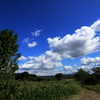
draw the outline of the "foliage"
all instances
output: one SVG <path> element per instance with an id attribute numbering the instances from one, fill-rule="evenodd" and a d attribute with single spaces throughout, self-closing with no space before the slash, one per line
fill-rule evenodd
<path id="1" fill-rule="evenodd" d="M 15 73 L 14 75 L 16 80 L 23 80 L 36 81 L 37 77 L 35 74 L 30 74 L 27 72 L 24 72 L 20 73 Z"/>
<path id="2" fill-rule="evenodd" d="M 5 83 L 3 85 L 0 81 L 0 84 L 2 88 L 0 90 L 0 100 L 62 100 L 62 99 L 70 97 L 72 95 L 74 95 L 80 92 L 81 88 L 80 86 L 75 83 L 71 81 L 58 81 L 60 82 L 56 81 L 42 82 L 25 81 L 19 81 L 19 82 L 15 80 L 13 80 L 3 81 L 5 80 L 1 81 Z"/>
<path id="3" fill-rule="evenodd" d="M 18 58 L 19 58 L 21 54 L 16 52 L 18 52 L 18 49 L 19 45 L 17 43 L 17 39 L 18 35 L 12 34 L 15 32 L 12 30 L 10 31 L 7 29 L 0 31 L 0 73 L 3 74 L 10 73 L 10 72 L 14 73 L 18 68 L 17 62 L 18 64 Z"/>
<path id="4" fill-rule="evenodd" d="M 100 93 L 100 84 L 96 85 L 84 85 L 83 87 L 88 89 L 96 91 Z"/>
<path id="5" fill-rule="evenodd" d="M 78 70 L 75 74 L 75 79 L 81 82 L 81 83 L 85 83 L 84 82 L 88 77 L 88 72 L 82 69 L 78 69 Z"/>
<path id="6" fill-rule="evenodd" d="M 96 82 L 99 83 L 100 83 L 100 67 L 98 67 L 91 69 L 93 72 L 93 76 Z"/>
<path id="7" fill-rule="evenodd" d="M 62 79 L 63 76 L 62 73 L 57 73 L 55 76 L 58 80 Z"/>
<path id="8" fill-rule="evenodd" d="M 15 99 L 18 94 L 18 86 L 19 86 L 17 81 L 13 80 L 15 79 L 10 76 L 6 74 L 7 75 L 0 76 L 0 100 L 15 100 Z"/>
<path id="9" fill-rule="evenodd" d="M 76 72 L 74 76 L 75 76 L 75 79 L 79 81 L 83 84 L 88 85 L 95 85 L 100 83 L 100 67 L 96 67 L 96 68 L 91 69 L 92 73 L 90 73 L 82 69 L 80 69 Z"/>
<path id="10" fill-rule="evenodd" d="M 71 82 L 61 81 L 60 80 L 58 84 L 58 81 L 51 81 L 49 82 L 38 82 L 34 83 L 28 82 L 30 83 L 26 82 L 22 83 L 20 87 L 20 93 L 21 91 L 19 98 L 17 99 L 22 100 L 60 100 L 62 98 L 67 98 L 72 95 L 79 93 L 80 89 L 81 89 L 79 85 L 78 87 L 78 85 Z"/>

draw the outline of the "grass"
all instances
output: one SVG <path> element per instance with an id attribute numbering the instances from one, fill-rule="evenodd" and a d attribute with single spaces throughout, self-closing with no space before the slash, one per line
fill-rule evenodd
<path id="1" fill-rule="evenodd" d="M 96 85 L 85 85 L 82 87 L 89 89 L 89 90 L 93 90 L 100 93 L 100 84 Z"/>
<path id="2" fill-rule="evenodd" d="M 7 88 L 10 88 L 8 90 L 12 87 L 11 86 L 15 87 L 13 86 L 16 85 L 16 88 L 13 89 L 11 95 L 10 93 L 11 91 L 7 91 L 6 87 L 5 89 L 3 89 L 4 93 L 3 94 L 1 90 L 0 93 L 2 96 L 1 95 L 2 99 L 1 97 L 0 100 L 63 100 L 65 98 L 69 98 L 70 96 L 78 94 L 81 90 L 81 89 L 80 85 L 77 84 L 73 81 L 59 80 L 61 81 L 48 81 L 50 82 L 46 81 L 36 82 L 30 81 L 32 82 L 28 81 L 22 81 L 18 82 L 10 81 L 9 84 L 6 83 L 7 86 L 8 84 Z M 4 94 L 5 92 L 6 94 L 6 95 Z M 14 95 L 13 93 L 14 91 Z M 14 85 L 11 85 L 12 84 Z"/>
<path id="3" fill-rule="evenodd" d="M 52 81 L 48 82 L 22 82 L 19 89 L 21 92 L 20 97 L 22 97 L 22 99 L 27 100 L 59 100 L 63 98 L 67 98 L 72 95 L 79 93 L 79 92 L 81 89 L 81 87 L 73 82 L 71 81 L 67 82 L 69 81 Z"/>

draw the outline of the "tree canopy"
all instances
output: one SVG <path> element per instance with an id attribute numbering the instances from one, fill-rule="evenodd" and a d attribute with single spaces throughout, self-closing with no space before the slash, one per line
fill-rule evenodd
<path id="1" fill-rule="evenodd" d="M 88 85 L 94 85 L 100 83 L 100 67 L 95 67 L 97 68 L 92 68 L 90 71 L 91 73 L 88 73 L 90 72 L 83 69 L 78 69 L 78 71 L 73 75 L 75 75 L 75 79 L 79 81 L 83 84 Z M 93 72 L 91 72 L 91 71 L 92 71 Z"/>
<path id="2" fill-rule="evenodd" d="M 19 44 L 16 42 L 18 42 L 17 37 L 18 39 L 18 34 L 14 34 L 14 32 L 15 31 L 6 29 L 1 31 L 0 32 L 0 73 L 4 74 L 12 72 L 13 74 L 18 68 L 18 59 L 21 55 L 21 53 L 18 53 Z"/>
<path id="3" fill-rule="evenodd" d="M 59 80 L 63 77 L 62 73 L 58 73 L 54 76 Z"/>

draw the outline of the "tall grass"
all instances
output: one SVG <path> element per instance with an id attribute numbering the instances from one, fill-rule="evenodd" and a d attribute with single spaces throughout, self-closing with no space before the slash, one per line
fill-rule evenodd
<path id="1" fill-rule="evenodd" d="M 10 93 L 11 91 L 7 91 L 7 89 L 3 89 L 5 90 L 9 93 L 10 97 L 9 96 L 2 93 L 2 90 L 1 93 L 0 95 L 4 95 L 3 97 L 5 96 L 5 98 L 2 98 L 0 100 L 61 100 L 65 98 L 67 98 L 72 95 L 74 95 L 80 92 L 81 88 L 81 87 L 72 81 L 53 81 L 45 82 L 47 81 L 41 82 L 32 82 L 26 81 L 22 82 L 21 80 L 21 82 L 17 82 L 17 84 L 15 80 L 15 83 L 13 82 L 14 86 L 15 84 L 16 83 L 16 85 L 18 84 L 17 88 L 14 88 L 12 91 L 14 91 L 14 95 L 13 92 L 11 95 Z M 9 86 L 10 89 L 13 85 L 11 86 Z M 11 83 L 9 84 L 11 84 L 13 83 L 10 81 Z"/>

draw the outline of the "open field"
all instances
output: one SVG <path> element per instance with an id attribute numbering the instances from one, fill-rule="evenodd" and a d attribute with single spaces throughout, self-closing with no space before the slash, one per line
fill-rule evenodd
<path id="1" fill-rule="evenodd" d="M 0 100 L 62 100 L 66 98 L 69 98 L 70 96 L 78 94 L 81 90 L 81 86 L 77 84 L 73 81 L 67 81 L 63 80 L 55 81 L 43 81 L 39 82 L 29 81 L 17 81 L 16 83 L 16 80 L 11 81 L 12 80 L 8 81 L 6 84 L 6 81 L 4 87 L 2 84 L 2 90 L 0 90 L 0 94 L 1 96 Z M 5 87 L 6 85 L 6 89 Z"/>
<path id="2" fill-rule="evenodd" d="M 68 81 L 62 80 L 64 81 L 58 81 L 42 82 L 26 82 L 28 81 L 20 83 L 19 91 L 20 90 L 21 92 L 22 90 L 21 95 L 20 97 L 25 98 L 23 99 L 28 98 L 25 100 L 61 100 L 65 98 L 69 98 L 70 96 L 78 94 L 81 90 L 81 87 L 77 84 L 72 81 Z"/>
<path id="3" fill-rule="evenodd" d="M 8 82 L 4 81 L 5 84 L 1 84 L 2 89 L 0 91 L 0 100 L 100 100 L 100 85 L 87 85 L 81 86 L 80 83 L 77 82 L 73 80 L 61 80 L 55 81 L 57 80 L 53 81 L 39 81 L 41 82 L 35 81 L 29 81 L 25 80 L 23 81 L 9 80 Z"/>

